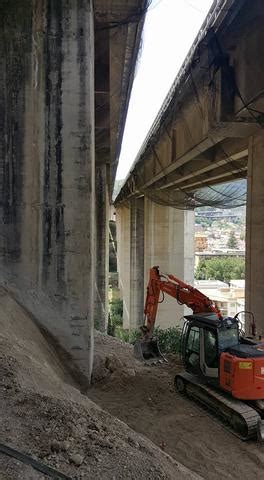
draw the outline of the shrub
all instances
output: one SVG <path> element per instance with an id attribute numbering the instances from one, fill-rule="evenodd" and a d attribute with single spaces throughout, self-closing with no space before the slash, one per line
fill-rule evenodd
<path id="1" fill-rule="evenodd" d="M 122 299 L 118 299 L 113 299 L 110 303 L 110 314 L 118 315 L 122 317 L 123 313 L 123 303 Z"/>
<path id="2" fill-rule="evenodd" d="M 115 329 L 115 336 L 121 340 L 127 343 L 130 343 L 130 335 L 129 330 L 122 329 L 124 328 L 118 324 Z"/>
<path id="3" fill-rule="evenodd" d="M 107 333 L 112 336 L 116 336 L 116 330 L 119 326 L 122 330 L 123 314 L 123 302 L 122 300 L 118 298 L 119 299 L 113 299 L 109 304 L 109 312 L 107 329 Z"/>
<path id="4" fill-rule="evenodd" d="M 166 329 L 161 329 L 160 327 L 156 327 L 154 330 L 154 336 L 156 336 L 158 340 L 158 344 L 160 349 L 162 353 L 179 353 L 180 349 L 180 345 L 181 331 L 180 327 L 176 326 L 174 327 L 170 327 Z"/>
<path id="5" fill-rule="evenodd" d="M 163 330 L 159 327 L 155 327 L 153 336 L 157 338 L 159 347 L 162 353 L 179 353 L 180 349 L 180 345 L 181 331 L 180 327 L 176 326 L 175 327 L 171 327 Z M 128 343 L 134 344 L 141 336 L 141 333 L 139 329 L 131 330 L 132 331 L 125 330 L 120 326 L 116 326 L 115 331 L 115 336 Z"/>

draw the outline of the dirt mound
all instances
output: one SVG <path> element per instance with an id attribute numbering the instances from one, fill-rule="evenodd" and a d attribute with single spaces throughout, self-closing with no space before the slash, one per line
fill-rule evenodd
<path id="1" fill-rule="evenodd" d="M 133 346 L 113 337 L 105 335 L 95 330 L 94 360 L 93 372 L 92 379 L 94 384 L 108 378 L 110 375 L 119 376 L 135 377 L 135 372 L 142 367 L 141 363 L 136 360 L 133 353 Z"/>
<path id="2" fill-rule="evenodd" d="M 125 424 L 104 411 L 79 391 L 75 383 L 58 358 L 53 348 L 49 345 L 25 310 L 3 288 L 0 292 L 0 398 L 1 408 L 0 417 L 1 427 L 0 442 L 25 453 L 43 463 L 52 467 L 74 479 L 99 479 L 103 480 L 134 479 L 186 479 L 197 478 L 145 438 L 137 434 Z M 109 373 L 108 379 L 114 378 L 115 372 L 121 369 L 121 365 L 116 366 L 116 358 L 120 358 L 119 349 L 123 351 L 124 370 L 134 369 L 131 365 L 132 354 L 131 349 L 118 342 L 106 339 L 99 334 L 96 338 L 97 360 L 98 366 L 104 358 L 104 367 Z M 24 479 L 35 480 L 47 478 L 24 464 L 0 454 L 0 479 L 7 480 Z M 100 354 L 102 348 L 104 353 Z"/>

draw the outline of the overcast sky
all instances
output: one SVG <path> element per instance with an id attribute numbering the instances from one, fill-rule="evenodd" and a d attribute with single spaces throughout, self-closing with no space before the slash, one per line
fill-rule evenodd
<path id="1" fill-rule="evenodd" d="M 124 179 L 129 172 L 131 166 L 158 112 L 164 99 L 186 56 L 213 1 L 214 0 L 153 0 L 146 18 L 143 36 L 143 49 L 139 61 L 132 91 L 117 174 L 117 179 Z"/>

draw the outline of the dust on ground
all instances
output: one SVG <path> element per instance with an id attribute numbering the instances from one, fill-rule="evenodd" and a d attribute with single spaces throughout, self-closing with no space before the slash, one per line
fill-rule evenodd
<path id="1" fill-rule="evenodd" d="M 243 442 L 225 429 L 223 425 L 208 415 L 206 411 L 191 400 L 176 393 L 173 383 L 174 376 L 180 369 L 180 364 L 174 356 L 169 358 L 169 363 L 156 367 L 146 367 L 139 364 L 133 357 L 132 347 L 122 344 L 116 340 L 97 335 L 97 341 L 100 346 L 100 364 L 103 365 L 102 357 L 104 350 L 106 355 L 106 364 L 111 363 L 113 372 L 105 376 L 102 369 L 102 380 L 96 382 L 89 393 L 89 397 L 107 411 L 114 415 L 138 432 L 145 435 L 175 459 L 208 480 L 237 479 L 262 479 L 264 471 L 264 446 L 255 441 Z M 99 369 L 96 373 L 96 379 L 101 378 Z M 129 365 L 129 356 L 131 361 Z"/>
<path id="2" fill-rule="evenodd" d="M 192 479 L 198 478 L 146 438 L 133 431 L 124 423 L 103 410 L 90 399 L 80 393 L 78 386 L 60 361 L 54 348 L 46 340 L 28 314 L 4 288 L 0 289 L 0 442 L 20 451 L 45 464 L 52 467 L 74 479 L 108 480 L 139 479 L 157 480 Z M 118 384 L 122 385 L 121 376 L 128 386 L 140 368 L 133 359 L 131 349 L 114 340 L 97 335 L 94 377 L 101 389 L 105 385 L 105 392 L 109 391 L 117 370 L 122 371 L 122 375 L 118 374 Z M 50 478 L 13 459 L 0 453 L 0 480 L 42 480 Z M 117 399 L 116 411 L 123 399 Z M 93 389 L 93 394 L 99 395 L 100 390 Z"/>

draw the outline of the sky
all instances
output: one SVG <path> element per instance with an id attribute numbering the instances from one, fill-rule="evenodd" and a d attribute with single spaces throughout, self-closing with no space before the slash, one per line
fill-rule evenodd
<path id="1" fill-rule="evenodd" d="M 176 76 L 201 26 L 211 5 L 214 0 L 153 0 L 146 17 L 143 35 L 143 43 L 132 90 L 117 173 L 116 180 L 123 179 L 127 176 L 139 150 L 160 108 L 164 99 Z"/>

